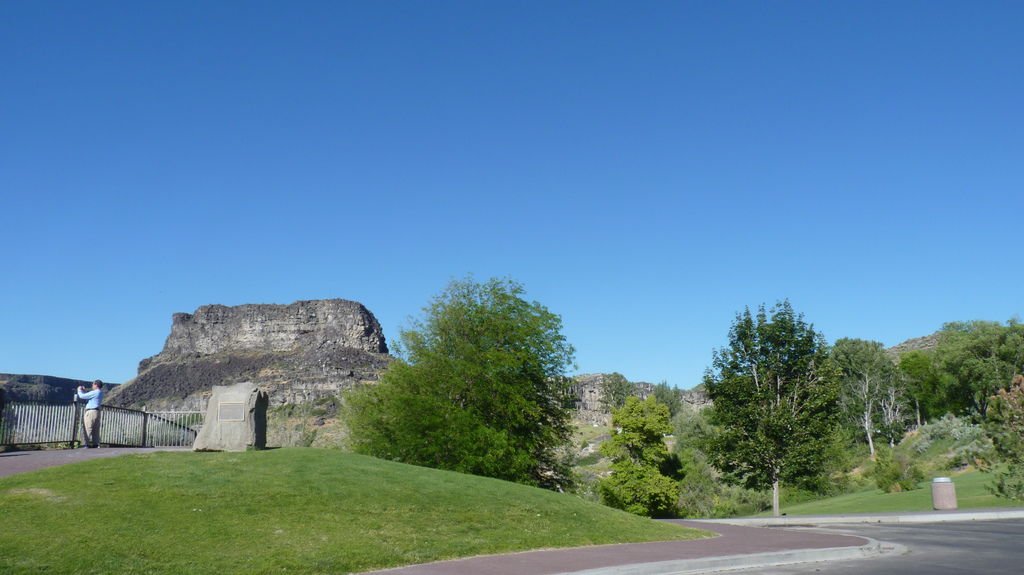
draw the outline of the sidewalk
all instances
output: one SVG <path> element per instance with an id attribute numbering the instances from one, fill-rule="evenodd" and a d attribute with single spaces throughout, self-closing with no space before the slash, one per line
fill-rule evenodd
<path id="1" fill-rule="evenodd" d="M 0 477 L 31 471 L 39 469 L 94 459 L 110 457 L 135 453 L 152 453 L 156 451 L 190 451 L 191 447 L 160 447 L 138 448 L 100 447 L 93 449 L 84 448 L 23 451 L 13 451 L 0 453 Z"/>
<path id="2" fill-rule="evenodd" d="M 848 559 L 877 555 L 894 549 L 862 537 L 789 529 L 775 529 L 681 520 L 672 520 L 676 524 L 717 532 L 717 537 L 698 540 L 612 545 L 524 552 L 511 554 L 477 557 L 410 566 L 373 572 L 377 575 L 558 575 L 661 575 L 721 570 L 728 568 L 753 567 L 835 559 Z"/>
<path id="3" fill-rule="evenodd" d="M 800 527 L 842 524 L 869 523 L 892 524 L 913 524 L 970 521 L 987 521 L 1011 519 L 1024 519 L 1024 508 L 982 508 L 975 509 L 940 511 L 910 512 L 875 513 L 836 515 L 783 516 L 781 517 L 754 517 L 699 520 L 700 523 L 711 524 L 724 524 L 754 527 Z"/>

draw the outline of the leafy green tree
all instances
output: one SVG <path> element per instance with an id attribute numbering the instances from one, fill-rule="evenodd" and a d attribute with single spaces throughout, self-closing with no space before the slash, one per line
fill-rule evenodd
<path id="1" fill-rule="evenodd" d="M 525 301 L 523 286 L 511 280 L 493 279 L 485 283 L 454 281 L 424 309 L 424 317 L 400 333 L 399 357 L 382 375 L 378 384 L 366 386 L 347 395 L 346 420 L 350 428 L 352 446 L 357 452 L 412 464 L 487 476 L 556 489 L 566 488 L 572 473 L 564 454 L 571 439 L 570 413 L 565 404 L 569 380 L 564 373 L 572 365 L 574 351 L 561 332 L 561 319 L 539 303 Z"/>
<path id="2" fill-rule="evenodd" d="M 634 386 L 620 373 L 615 372 L 603 376 L 600 386 L 602 395 L 601 402 L 605 409 L 611 412 L 621 408 L 626 402 L 627 398 L 634 394 Z"/>
<path id="3" fill-rule="evenodd" d="M 680 516 L 697 518 L 720 517 L 759 513 L 771 507 L 771 498 L 762 491 L 756 491 L 722 482 L 718 471 L 709 463 L 705 447 L 717 431 L 708 421 L 704 411 L 684 407 L 672 421 L 675 440 L 675 452 L 679 458 L 681 479 L 679 483 L 680 492 L 678 510 Z"/>
<path id="4" fill-rule="evenodd" d="M 679 494 L 678 510 L 681 516 L 693 518 L 707 518 L 715 515 L 724 487 L 716 478 L 714 469 L 707 461 L 706 455 L 702 452 L 695 450 L 689 449 L 680 454 L 683 468 L 683 478 L 679 484 L 680 496 Z"/>
<path id="5" fill-rule="evenodd" d="M 705 448 L 715 431 L 702 412 L 692 409 L 683 409 L 672 418 L 673 433 L 675 440 L 675 451 L 681 463 L 683 477 L 680 483 L 680 496 L 678 506 L 681 515 L 685 517 L 710 517 L 714 515 L 723 489 L 716 472 L 709 463 Z"/>
<path id="6" fill-rule="evenodd" d="M 903 375 L 909 393 L 914 405 L 916 427 L 920 428 L 929 419 L 938 417 L 951 410 L 945 400 L 945 395 L 942 391 L 940 374 L 936 368 L 934 354 L 920 350 L 912 350 L 901 355 L 899 361 L 899 370 Z"/>
<path id="7" fill-rule="evenodd" d="M 653 391 L 653 396 L 661 403 L 665 405 L 669 408 L 670 418 L 674 418 L 682 409 L 682 401 L 680 392 L 677 388 L 669 386 L 668 381 L 663 381 L 654 386 Z"/>
<path id="8" fill-rule="evenodd" d="M 611 439 L 602 444 L 601 453 L 612 460 L 612 472 L 610 476 L 602 480 L 599 487 L 602 499 L 607 505 L 640 515 L 660 517 L 674 515 L 679 492 L 676 480 L 663 474 L 663 469 L 670 456 L 664 441 L 664 436 L 672 432 L 668 408 L 651 396 L 642 401 L 635 397 L 629 397 L 622 408 L 613 412 L 613 425 L 616 429 Z"/>
<path id="9" fill-rule="evenodd" d="M 952 405 L 983 418 L 987 411 L 988 399 L 1009 386 L 1014 376 L 1024 371 L 1024 325 L 1012 319 L 1005 327 L 998 322 L 978 321 L 948 323 L 944 326 L 936 351 L 936 358 L 940 369 L 952 379 L 952 383 L 947 387 L 949 400 Z"/>
<path id="10" fill-rule="evenodd" d="M 779 488 L 781 482 L 813 483 L 829 470 L 827 458 L 838 424 L 839 372 L 830 359 L 828 347 L 822 335 L 795 312 L 787 300 L 773 306 L 770 316 L 762 305 L 755 317 L 748 309 L 737 316 L 729 334 L 729 346 L 715 351 L 712 366 L 705 375 L 704 384 L 713 403 L 709 418 L 720 430 L 709 443 L 710 457 L 717 468 L 751 488 L 772 489 L 773 513 L 779 515 Z"/>
<path id="11" fill-rule="evenodd" d="M 683 408 L 676 416 L 672 418 L 673 434 L 676 440 L 676 447 L 677 451 L 684 449 L 695 449 L 706 452 L 710 439 L 718 432 L 708 420 L 707 412 L 691 408 Z"/>
<path id="12" fill-rule="evenodd" d="M 1009 389 L 1001 390 L 988 403 L 988 411 L 985 426 L 986 430 L 991 437 L 1001 466 L 996 473 L 996 479 L 991 491 L 1000 496 L 1024 502 L 1024 376 L 1018 374 L 1014 379 Z M 989 466 L 988 471 L 994 469 Z"/>

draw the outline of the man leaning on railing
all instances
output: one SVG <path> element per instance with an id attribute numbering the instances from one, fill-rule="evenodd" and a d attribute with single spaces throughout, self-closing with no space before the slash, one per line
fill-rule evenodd
<path id="1" fill-rule="evenodd" d="M 80 385 L 77 390 L 76 397 L 87 401 L 83 416 L 84 436 L 85 442 L 88 448 L 97 448 L 99 444 L 100 414 L 102 405 L 103 389 L 103 382 L 100 380 L 95 380 L 92 384 L 92 391 L 85 392 L 85 385 Z"/>

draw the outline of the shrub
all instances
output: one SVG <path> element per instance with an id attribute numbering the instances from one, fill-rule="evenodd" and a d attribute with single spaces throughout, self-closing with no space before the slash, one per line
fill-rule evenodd
<path id="1" fill-rule="evenodd" d="M 576 468 L 575 472 L 569 492 L 570 493 L 586 501 L 597 503 L 601 503 L 599 488 L 600 479 L 598 475 L 592 471 L 580 468 Z"/>
<path id="2" fill-rule="evenodd" d="M 679 488 L 676 482 L 670 478 L 660 474 L 657 468 L 635 464 L 628 461 L 615 463 L 612 475 L 602 480 L 599 486 L 602 501 L 608 506 L 624 510 L 633 514 L 655 517 L 673 517 L 676 513 L 676 506 L 679 495 Z"/>
<path id="3" fill-rule="evenodd" d="M 944 457 L 941 468 L 961 468 L 981 462 L 990 458 L 993 450 L 993 443 L 988 433 L 980 426 L 963 419 L 948 414 L 938 420 L 921 427 L 912 449 L 921 456 L 937 445 L 949 445 Z"/>
<path id="4" fill-rule="evenodd" d="M 880 446 L 876 453 L 876 461 L 872 473 L 878 487 L 882 490 L 889 493 L 913 490 L 918 488 L 918 484 L 924 480 L 924 472 L 904 454 L 895 454 L 888 447 Z"/>
<path id="5" fill-rule="evenodd" d="M 771 493 L 766 491 L 756 491 L 736 485 L 725 485 L 716 502 L 713 514 L 714 517 L 728 517 L 740 515 L 748 515 L 768 510 L 772 508 Z"/>
<path id="6" fill-rule="evenodd" d="M 681 516 L 694 518 L 725 517 L 757 513 L 771 508 L 770 493 L 751 490 L 735 485 L 727 485 L 720 481 L 715 470 L 707 463 L 705 455 L 698 450 L 691 449 L 680 452 L 684 478 L 679 483 L 679 492 L 678 509 Z"/>

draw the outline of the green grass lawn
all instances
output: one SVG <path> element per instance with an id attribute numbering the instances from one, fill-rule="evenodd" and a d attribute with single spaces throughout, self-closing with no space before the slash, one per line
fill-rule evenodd
<path id="1" fill-rule="evenodd" d="M 0 572 L 7 574 L 124 573 L 168 574 L 291 573 L 346 573 L 450 558 L 531 549 L 701 537 L 707 534 L 626 514 L 570 496 L 501 481 L 386 462 L 331 450 L 297 448 L 239 453 L 158 453 L 98 460 L 0 478 Z"/>
<path id="2" fill-rule="evenodd" d="M 788 506 L 783 505 L 781 511 L 789 515 L 812 515 L 864 513 L 932 511 L 930 480 L 920 484 L 920 489 L 897 493 L 885 493 L 876 488 L 850 494 Z M 975 471 L 971 471 L 957 475 L 950 475 L 954 482 L 959 508 L 964 509 L 1022 506 L 1023 504 L 1006 499 L 998 498 L 987 491 L 986 486 L 993 480 L 991 475 Z M 770 515 L 769 511 L 760 515 Z"/>

